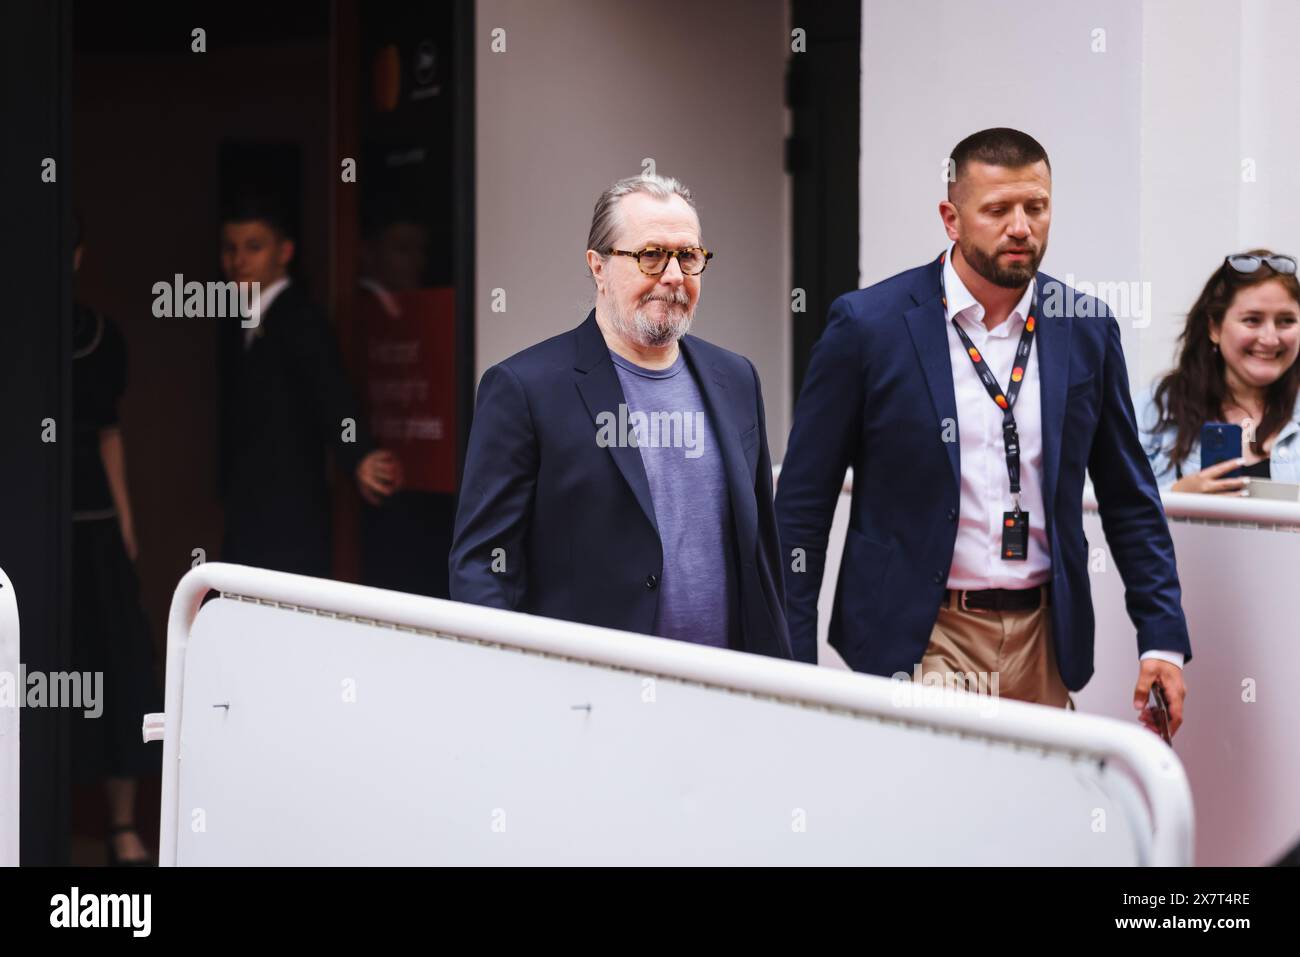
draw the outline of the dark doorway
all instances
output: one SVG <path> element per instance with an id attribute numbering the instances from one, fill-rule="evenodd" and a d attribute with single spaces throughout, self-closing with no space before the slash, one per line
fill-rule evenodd
<path id="1" fill-rule="evenodd" d="M 791 27 L 805 30 L 807 52 L 791 54 L 787 78 L 787 101 L 792 113 L 792 134 L 787 143 L 787 167 L 792 177 L 792 284 L 805 292 L 805 311 L 793 313 L 792 358 L 792 396 L 797 399 L 812 348 L 823 331 L 829 306 L 837 296 L 857 288 L 858 280 L 861 3 L 856 0 L 792 0 Z"/>
<path id="2" fill-rule="evenodd" d="M 363 241 L 363 199 L 339 172 L 342 157 L 358 158 L 362 177 L 386 164 L 394 150 L 365 115 L 377 76 L 367 45 L 389 33 L 400 52 L 399 92 L 420 85 L 425 114 L 410 120 L 430 161 L 389 193 L 429 225 L 429 257 L 420 285 L 447 290 L 450 355 L 439 355 L 438 373 L 449 410 L 441 427 L 448 447 L 443 509 L 427 521 L 449 520 L 473 395 L 473 2 L 464 0 L 420 10 L 399 3 L 365 7 L 356 0 L 331 0 L 281 6 L 237 0 L 151 8 L 147 18 L 87 0 L 20 1 L 5 13 L 3 95 L 7 134 L 3 191 L 11 227 L 4 232 L 8 297 L 4 369 L 6 386 L 0 560 L 18 592 L 26 667 L 51 672 L 67 669 L 71 655 L 71 443 L 42 440 L 42 422 L 72 426 L 73 299 L 83 299 L 116 321 L 129 356 L 128 379 L 119 407 L 139 550 L 135 566 L 161 678 L 168 606 L 176 582 L 194 563 L 220 557 L 223 516 L 217 490 L 218 335 L 210 319 L 157 317 L 154 286 L 178 274 L 201 281 L 220 279 L 217 243 L 223 188 L 273 167 L 273 178 L 293 183 L 289 206 L 303 236 L 296 279 L 327 312 L 342 352 L 355 342 L 355 303 Z M 68 718 L 62 709 L 27 709 L 22 716 L 22 860 L 24 864 L 102 863 L 105 802 L 96 790 L 73 790 Z M 157 851 L 159 781 L 141 780 L 137 825 L 151 851 Z M 360 537 L 355 528 L 336 537 L 335 575 L 358 578 Z M 445 585 L 445 548 L 433 541 L 422 555 L 429 581 Z M 74 208 L 84 226 L 84 261 L 74 285 L 71 262 Z M 40 180 L 45 158 L 57 163 L 58 179 Z M 347 498 L 347 476 L 335 476 L 336 500 Z M 358 393 L 367 388 L 365 367 L 356 367 Z"/>

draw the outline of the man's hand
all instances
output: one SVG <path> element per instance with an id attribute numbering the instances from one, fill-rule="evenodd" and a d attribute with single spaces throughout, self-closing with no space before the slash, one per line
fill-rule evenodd
<path id="1" fill-rule="evenodd" d="M 1183 707 L 1186 691 L 1181 668 L 1170 662 L 1155 658 L 1148 658 L 1140 662 L 1140 670 L 1133 700 L 1134 709 L 1140 711 L 1140 721 L 1154 732 L 1160 734 L 1154 709 L 1146 706 L 1153 681 L 1158 680 L 1164 691 L 1168 704 L 1170 723 L 1169 731 L 1171 738 L 1181 726 L 1183 715 Z"/>
<path id="2" fill-rule="evenodd" d="M 355 476 L 361 496 L 370 505 L 377 506 L 400 486 L 402 477 L 400 463 L 391 451 L 380 449 L 366 455 L 357 466 Z"/>

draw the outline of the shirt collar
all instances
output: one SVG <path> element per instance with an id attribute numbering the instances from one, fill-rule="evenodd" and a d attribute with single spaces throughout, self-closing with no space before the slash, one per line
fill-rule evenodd
<path id="1" fill-rule="evenodd" d="M 1279 441 L 1300 430 L 1300 395 L 1298 395 L 1290 422 L 1285 423 L 1274 440 L 1274 449 Z"/>
<path id="2" fill-rule="evenodd" d="M 264 289 L 260 291 L 260 310 L 263 315 L 269 310 L 274 301 L 279 295 L 290 283 L 290 279 L 286 276 L 276 280 Z"/>
<path id="3" fill-rule="evenodd" d="M 946 296 L 946 318 L 950 319 L 956 316 L 967 325 L 977 326 L 991 336 L 1005 337 L 1010 335 L 1015 321 L 1023 322 L 1027 316 L 1035 294 L 1036 279 L 1031 281 L 1007 320 L 991 331 L 983 328 L 984 308 L 963 283 L 953 265 L 953 252 L 956 244 L 951 242 L 944 260 L 943 273 Z"/>
<path id="4" fill-rule="evenodd" d="M 259 292 L 255 314 L 256 324 L 243 328 L 243 341 L 245 349 L 250 349 L 255 339 L 263 333 L 261 321 L 268 311 L 274 301 L 290 283 L 290 279 L 286 276 L 276 280 Z"/>

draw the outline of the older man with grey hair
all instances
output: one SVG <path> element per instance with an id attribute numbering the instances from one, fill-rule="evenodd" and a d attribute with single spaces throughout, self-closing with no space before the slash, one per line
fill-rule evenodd
<path id="1" fill-rule="evenodd" d="M 790 658 L 763 398 L 757 374 L 750 360 L 687 334 L 701 293 L 702 275 L 713 254 L 704 248 L 692 193 L 674 178 L 644 176 L 620 180 L 601 193 L 594 210 L 585 257 L 596 289 L 595 307 L 579 327 L 533 346 L 488 369 L 481 381 L 460 496 L 449 578 L 452 599 L 783 658 Z"/>

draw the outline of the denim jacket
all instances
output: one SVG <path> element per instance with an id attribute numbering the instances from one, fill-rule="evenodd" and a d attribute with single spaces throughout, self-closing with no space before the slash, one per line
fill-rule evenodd
<path id="1" fill-rule="evenodd" d="M 1154 427 L 1159 417 L 1153 395 L 1158 379 L 1135 397 L 1135 410 L 1142 443 L 1159 487 L 1168 489 L 1181 477 L 1200 471 L 1200 453 L 1199 440 L 1194 440 L 1186 460 L 1180 463 L 1173 463 L 1171 456 L 1177 430 L 1171 426 L 1159 431 Z M 1275 438 L 1270 453 L 1270 476 L 1273 480 L 1300 483 L 1300 399 L 1290 421 L 1286 422 Z"/>

